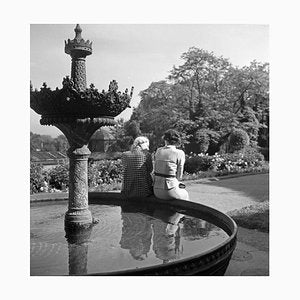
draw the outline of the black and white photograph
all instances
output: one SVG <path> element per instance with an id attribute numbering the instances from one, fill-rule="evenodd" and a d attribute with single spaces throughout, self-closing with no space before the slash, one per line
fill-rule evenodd
<path id="1" fill-rule="evenodd" d="M 299 268 L 295 250 L 299 246 L 295 234 L 298 208 L 296 198 L 298 161 L 297 114 L 297 55 L 299 48 L 295 34 L 297 26 L 293 0 L 271 6 L 269 1 L 239 2 L 235 1 L 208 3 L 192 1 L 135 1 L 108 3 L 101 1 L 41 3 L 33 0 L 15 10 L 15 25 L 11 19 L 1 26 L 7 59 L 3 56 L 7 94 L 3 97 L 5 121 L 3 125 L 3 156 L 6 165 L 3 204 L 10 202 L 10 210 L 5 210 L 5 265 L 3 272 L 7 278 L 6 293 L 12 299 L 19 298 L 22 289 L 26 298 L 79 298 L 96 297 L 146 299 L 174 297 L 187 299 L 200 296 L 212 299 L 258 299 L 278 296 L 292 299 L 296 285 L 290 279 Z M 20 282 L 20 290 L 13 289 L 13 282 Z"/>
<path id="2" fill-rule="evenodd" d="M 175 25 L 152 25 L 32 24 L 30 28 L 31 48 L 31 69 L 30 102 L 31 112 L 30 135 L 30 275 L 140 275 L 269 276 L 269 78 L 268 25 Z"/>

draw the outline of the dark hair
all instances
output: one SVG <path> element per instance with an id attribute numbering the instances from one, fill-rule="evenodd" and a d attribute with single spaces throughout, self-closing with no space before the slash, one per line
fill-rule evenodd
<path id="1" fill-rule="evenodd" d="M 168 130 L 164 133 L 163 138 L 164 140 L 171 144 L 178 144 L 180 141 L 180 135 L 178 131 L 177 133 L 177 131 L 173 129 L 170 129 Z"/>

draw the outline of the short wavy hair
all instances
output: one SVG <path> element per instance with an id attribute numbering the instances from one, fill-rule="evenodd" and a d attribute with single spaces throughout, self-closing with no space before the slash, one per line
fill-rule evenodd
<path id="1" fill-rule="evenodd" d="M 180 140 L 180 136 L 179 132 L 173 129 L 170 129 L 166 131 L 163 136 L 163 139 L 168 142 L 168 143 L 173 145 L 178 144 L 179 144 L 181 139 Z"/>
<path id="2" fill-rule="evenodd" d="M 148 138 L 143 136 L 141 136 L 137 137 L 134 141 L 132 147 L 131 145 L 131 149 L 132 151 L 137 150 L 149 150 L 149 140 Z"/>

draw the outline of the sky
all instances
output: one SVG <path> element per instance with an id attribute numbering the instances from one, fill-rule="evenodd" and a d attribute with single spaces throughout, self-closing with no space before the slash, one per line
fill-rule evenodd
<path id="1" fill-rule="evenodd" d="M 178 66 L 184 62 L 179 57 L 191 47 L 198 47 L 229 59 L 233 64 L 241 67 L 248 64 L 254 60 L 261 62 L 269 62 L 269 25 L 207 24 L 159 24 L 103 24 L 99 25 L 85 24 L 80 24 L 82 31 L 82 37 L 93 42 L 93 54 L 86 58 L 87 84 L 93 83 L 99 90 L 108 89 L 109 82 L 114 79 L 118 82 L 119 90 L 123 91 L 134 86 L 134 92 L 130 107 L 136 107 L 140 101 L 139 92 L 147 88 L 153 82 L 165 79 L 174 65 Z M 51 89 L 60 88 L 63 77 L 70 75 L 71 63 L 70 56 L 64 53 L 64 40 L 73 39 L 75 35 L 74 29 L 76 24 L 30 24 L 30 79 L 34 88 L 39 89 L 44 81 Z M 39 124 L 40 116 L 30 109 L 30 131 L 40 134 L 47 134 L 55 137 L 62 133 L 55 126 L 43 126 Z M 128 108 L 116 118 L 129 119 L 133 109 Z"/>

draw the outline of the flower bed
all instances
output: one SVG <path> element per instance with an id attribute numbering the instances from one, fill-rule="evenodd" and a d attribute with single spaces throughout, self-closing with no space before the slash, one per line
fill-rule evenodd
<path id="1" fill-rule="evenodd" d="M 47 171 L 44 170 L 41 165 L 31 163 L 30 182 L 30 194 L 41 192 L 51 192 L 68 191 L 69 181 L 69 167 L 68 163 L 59 165 Z M 120 189 L 122 180 L 122 166 L 121 159 L 111 160 L 107 159 L 89 163 L 88 168 L 88 185 L 91 190 L 98 191 L 107 191 Z"/>
<path id="2" fill-rule="evenodd" d="M 216 154 L 212 156 L 201 154 L 196 155 L 192 154 L 186 157 L 183 180 L 188 180 L 228 175 L 232 174 L 255 173 L 267 172 L 269 169 L 268 163 L 264 161 L 264 156 L 253 148 L 248 148 L 241 152 L 222 154 Z M 102 159 L 104 160 L 90 162 L 88 168 L 88 183 L 90 191 L 103 191 L 120 190 L 122 181 L 122 164 L 121 159 Z M 48 171 L 44 171 L 42 167 L 35 164 L 31 164 L 30 189 L 31 194 L 39 192 L 64 191 L 68 190 L 69 173 L 68 164 L 62 164 Z"/>
<path id="3" fill-rule="evenodd" d="M 264 167 L 266 164 L 263 155 L 255 149 L 249 147 L 239 152 L 230 153 L 222 154 L 216 154 L 212 156 L 201 154 L 192 154 L 187 156 L 184 170 L 187 174 L 196 174 L 200 172 L 212 171 L 222 173 L 222 172 L 227 173 L 236 173 L 246 169 L 250 169 Z"/>

